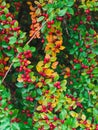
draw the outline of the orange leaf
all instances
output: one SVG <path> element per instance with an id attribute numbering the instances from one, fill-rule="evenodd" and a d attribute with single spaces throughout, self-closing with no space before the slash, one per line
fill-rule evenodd
<path id="1" fill-rule="evenodd" d="M 32 4 L 29 0 L 27 3 L 28 5 L 32 5 Z"/>
<path id="2" fill-rule="evenodd" d="M 55 70 L 58 64 L 57 60 L 56 63 L 55 61 L 52 65 L 53 70 L 54 68 Z"/>
<path id="3" fill-rule="evenodd" d="M 32 7 L 32 5 L 30 5 L 30 9 L 31 11 L 35 11 L 35 9 L 36 8 Z"/>
<path id="4" fill-rule="evenodd" d="M 67 68 L 66 66 L 65 71 L 70 72 L 70 68 L 68 66 Z"/>

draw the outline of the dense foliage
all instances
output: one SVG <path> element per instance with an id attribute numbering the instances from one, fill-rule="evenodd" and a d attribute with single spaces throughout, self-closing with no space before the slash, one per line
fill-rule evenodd
<path id="1" fill-rule="evenodd" d="M 98 9 L 98 2 L 95 0 L 80 0 L 82 1 L 74 0 L 30 0 L 32 1 L 24 0 L 0 0 L 0 130 L 98 130 L 98 31 L 98 15 L 97 17 Z"/>

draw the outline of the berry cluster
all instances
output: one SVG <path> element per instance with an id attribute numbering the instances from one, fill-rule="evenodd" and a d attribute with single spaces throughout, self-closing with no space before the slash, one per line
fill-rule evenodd
<path id="1" fill-rule="evenodd" d="M 20 63 L 19 72 L 22 72 L 21 76 L 22 82 L 25 82 L 23 83 L 28 82 L 32 82 L 31 78 L 30 73 L 32 70 L 28 68 L 28 66 L 31 62 L 27 59 L 32 57 L 32 52 L 29 50 L 26 51 L 22 52 L 18 55 L 18 58 Z"/>

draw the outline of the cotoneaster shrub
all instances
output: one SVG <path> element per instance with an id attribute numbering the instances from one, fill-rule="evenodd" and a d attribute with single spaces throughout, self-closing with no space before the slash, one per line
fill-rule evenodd
<path id="1" fill-rule="evenodd" d="M 98 62 L 97 58 L 98 52 L 98 36 L 96 28 L 96 24 L 94 22 L 93 13 L 98 11 L 98 2 L 94 0 L 90 1 L 59 0 L 51 1 L 53 0 L 25 1 L 29 9 L 30 7 L 30 15 L 28 14 L 31 18 L 31 22 L 29 35 L 22 31 L 17 20 L 16 20 L 19 14 L 23 1 L 12 1 L 11 3 L 7 3 L 8 1 L 1 1 L 0 2 L 0 68 L 0 129 L 3 130 L 70 130 L 98 130 L 98 102 L 97 104 L 98 96 Z"/>

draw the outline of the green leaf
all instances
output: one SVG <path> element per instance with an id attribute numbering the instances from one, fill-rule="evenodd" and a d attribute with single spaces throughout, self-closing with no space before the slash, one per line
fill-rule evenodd
<path id="1" fill-rule="evenodd" d="M 38 18 L 37 21 L 37 22 L 41 22 L 44 18 L 44 16 L 42 16 Z"/>
<path id="2" fill-rule="evenodd" d="M 67 11 L 67 8 L 63 8 L 65 9 L 60 10 L 58 13 L 59 16 L 64 16 Z"/>
<path id="3" fill-rule="evenodd" d="M 12 130 L 20 130 L 19 124 L 15 122 L 13 124 L 12 122 L 11 129 Z"/>
<path id="4" fill-rule="evenodd" d="M 58 103 L 58 104 L 55 109 L 55 112 L 59 110 L 59 108 L 60 110 L 63 104 L 62 103 Z"/>
<path id="5" fill-rule="evenodd" d="M 20 66 L 20 62 L 14 62 L 13 67 L 14 65 L 14 69 L 15 68 Z"/>
<path id="6" fill-rule="evenodd" d="M 42 93 L 41 89 L 38 88 L 37 91 L 38 94 L 41 95 L 42 95 Z"/>
<path id="7" fill-rule="evenodd" d="M 0 30 L 4 29 L 3 28 L 3 25 L 0 24 Z"/>
<path id="8" fill-rule="evenodd" d="M 47 115 L 50 120 L 53 119 L 54 115 L 51 113 L 47 114 Z"/>
<path id="9" fill-rule="evenodd" d="M 65 125 L 67 124 L 64 124 L 61 126 L 62 130 L 68 130 L 67 126 Z"/>
<path id="10" fill-rule="evenodd" d="M 61 113 L 59 115 L 60 119 L 63 120 L 66 118 L 67 112 L 65 109 L 62 109 Z"/>
<path id="11" fill-rule="evenodd" d="M 60 80 L 59 79 L 59 75 L 57 75 L 54 77 L 54 81 Z"/>
<path id="12" fill-rule="evenodd" d="M 98 86 L 95 86 L 94 91 L 98 93 Z"/>
<path id="13" fill-rule="evenodd" d="M 7 8 L 4 8 L 4 12 L 7 14 L 9 11 Z"/>
<path id="14" fill-rule="evenodd" d="M 73 8 L 68 8 L 67 12 L 73 15 L 74 15 L 74 11 Z"/>
<path id="15" fill-rule="evenodd" d="M 31 95 L 32 97 L 36 97 L 36 91 L 34 91 L 36 90 L 32 91 Z"/>
<path id="16" fill-rule="evenodd" d="M 10 28 L 10 25 L 4 25 L 5 30 L 6 28 Z"/>
<path id="17" fill-rule="evenodd" d="M 13 49 L 9 50 L 5 49 L 7 50 L 3 50 L 3 51 L 6 55 L 12 57 L 10 56 L 14 57 L 14 50 Z"/>
<path id="18" fill-rule="evenodd" d="M 23 48 L 22 47 L 18 47 L 17 50 L 19 53 L 23 52 Z"/>
<path id="19" fill-rule="evenodd" d="M 79 64 L 75 64 L 74 67 L 76 69 L 80 69 L 81 67 L 81 65 Z"/>
<path id="20" fill-rule="evenodd" d="M 0 121 L 0 129 L 2 130 L 6 130 L 7 127 L 10 127 L 10 122 L 9 118 L 6 117 L 4 118 Z"/>
<path id="21" fill-rule="evenodd" d="M 95 31 L 94 30 L 90 28 L 89 32 L 90 34 L 94 34 Z"/>
<path id="22" fill-rule="evenodd" d="M 9 44 L 12 45 L 17 41 L 17 38 L 13 36 L 13 37 L 10 38 Z"/>
<path id="23" fill-rule="evenodd" d="M 7 48 L 8 46 L 8 44 L 4 41 L 1 42 L 3 48 Z"/>
<path id="24" fill-rule="evenodd" d="M 34 67 L 33 65 L 29 65 L 28 68 L 31 69 Z"/>
<path id="25" fill-rule="evenodd" d="M 55 93 L 56 89 L 56 87 L 52 87 L 50 88 L 51 94 Z"/>
<path id="26" fill-rule="evenodd" d="M 94 68 L 93 73 L 96 74 L 97 73 L 98 75 L 98 68 L 96 68 L 98 67 Z"/>
<path id="27" fill-rule="evenodd" d="M 36 48 L 34 47 L 30 47 L 30 50 L 33 52 L 37 51 L 36 50 Z"/>
<path id="28" fill-rule="evenodd" d="M 25 85 L 24 84 L 19 82 L 17 84 L 16 82 L 16 86 L 19 88 L 21 88 Z"/>
<path id="29" fill-rule="evenodd" d="M 98 45 L 96 45 L 92 50 L 94 54 L 98 55 Z"/>
<path id="30" fill-rule="evenodd" d="M 35 86 L 33 84 L 29 84 L 28 87 L 28 91 L 33 90 Z"/>
<path id="31" fill-rule="evenodd" d="M 96 86 L 94 84 L 90 83 L 89 82 L 88 86 L 91 90 L 92 89 Z"/>
<path id="32" fill-rule="evenodd" d="M 74 0 L 65 0 L 67 4 L 67 6 L 72 6 L 74 4 Z"/>
<path id="33" fill-rule="evenodd" d="M 6 16 L 5 15 L 1 15 L 0 18 L 2 20 L 6 20 Z"/>
<path id="34" fill-rule="evenodd" d="M 95 108 L 93 108 L 93 115 L 95 118 L 97 122 L 98 120 L 98 110 Z"/>
<path id="35" fill-rule="evenodd" d="M 14 24 L 14 27 L 18 27 L 18 23 L 17 20 Z"/>
<path id="36" fill-rule="evenodd" d="M 25 37 L 26 33 L 21 32 L 20 35 L 20 39 Z"/>
<path id="37" fill-rule="evenodd" d="M 29 50 L 30 48 L 31 47 L 27 44 L 26 44 L 23 49 L 25 51 Z"/>
<path id="38" fill-rule="evenodd" d="M 19 111 L 18 109 L 14 109 L 13 112 L 13 118 L 17 117 L 17 115 Z"/>
<path id="39" fill-rule="evenodd" d="M 18 58 L 14 58 L 13 61 L 14 62 L 19 62 L 19 59 Z"/>

